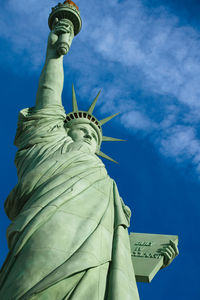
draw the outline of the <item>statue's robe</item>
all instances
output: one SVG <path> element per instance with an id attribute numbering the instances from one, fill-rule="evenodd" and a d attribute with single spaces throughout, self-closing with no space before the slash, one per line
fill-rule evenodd
<path id="1" fill-rule="evenodd" d="M 9 300 L 39 299 L 60 300 L 64 299 L 81 300 L 135 300 L 139 299 L 131 258 L 128 231 L 130 211 L 124 204 L 119 195 L 116 184 L 108 175 L 103 163 L 96 155 L 91 153 L 86 146 L 74 143 L 68 135 L 64 126 L 65 114 L 63 107 L 55 105 L 44 109 L 25 109 L 20 112 L 15 144 L 18 148 L 15 161 L 18 172 L 19 181 L 6 200 L 5 207 L 8 216 L 12 222 L 7 231 L 8 244 L 10 251 L 0 273 L 0 299 Z"/>

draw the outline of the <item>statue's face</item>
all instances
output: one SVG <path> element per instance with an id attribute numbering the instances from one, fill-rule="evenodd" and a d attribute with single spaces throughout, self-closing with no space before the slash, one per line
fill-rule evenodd
<path id="1" fill-rule="evenodd" d="M 72 139 L 75 142 L 82 142 L 86 143 L 89 147 L 92 153 L 95 153 L 97 149 L 98 143 L 98 137 L 97 133 L 93 127 L 89 124 L 75 124 L 70 127 L 68 134 Z"/>

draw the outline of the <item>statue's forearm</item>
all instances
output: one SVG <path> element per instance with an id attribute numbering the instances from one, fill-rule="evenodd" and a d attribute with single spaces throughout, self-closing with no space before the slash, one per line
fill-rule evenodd
<path id="1" fill-rule="evenodd" d="M 52 104 L 61 104 L 62 102 L 61 98 L 62 94 L 64 80 L 63 61 L 63 56 L 57 57 L 51 57 L 48 54 L 40 77 L 36 100 L 36 107 L 38 108 L 42 108 Z"/>
<path id="2" fill-rule="evenodd" d="M 74 25 L 71 20 L 67 18 L 63 18 L 60 20 L 56 17 L 53 22 L 53 25 L 49 27 L 53 30 L 51 32 L 48 39 L 46 61 L 40 77 L 38 90 L 36 100 L 36 108 L 42 108 L 52 104 L 60 104 L 62 103 L 61 99 L 63 87 L 64 80 L 63 61 L 63 56 L 69 51 L 72 41 L 74 37 Z M 69 6 L 59 4 L 56 8 L 56 11 L 61 9 L 63 15 L 63 9 L 68 11 L 69 10 L 71 11 L 80 23 L 81 28 L 81 22 L 80 17 L 77 17 L 77 12 L 74 12 L 74 7 L 72 10 Z"/>

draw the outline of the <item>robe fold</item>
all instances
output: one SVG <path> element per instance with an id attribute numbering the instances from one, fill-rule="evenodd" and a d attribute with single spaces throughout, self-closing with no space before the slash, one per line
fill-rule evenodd
<path id="1" fill-rule="evenodd" d="M 130 210 L 123 202 L 119 195 L 115 182 L 109 177 L 102 161 L 83 144 L 74 143 L 68 135 L 64 123 L 66 115 L 62 106 L 54 105 L 47 108 L 41 109 L 30 108 L 22 110 L 19 115 L 18 127 L 14 144 L 19 148 L 15 160 L 19 181 L 6 200 L 5 207 L 8 216 L 12 221 L 7 231 L 8 246 L 10 251 L 0 273 L 0 299 L 9 300 L 41 299 L 60 300 L 64 299 L 79 300 L 135 300 L 139 299 L 132 263 L 128 233 Z"/>

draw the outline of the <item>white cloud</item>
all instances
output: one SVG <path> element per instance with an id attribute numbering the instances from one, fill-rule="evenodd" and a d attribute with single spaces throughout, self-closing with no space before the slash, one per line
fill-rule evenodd
<path id="1" fill-rule="evenodd" d="M 147 116 L 146 116 L 141 112 L 137 110 L 133 110 L 126 113 L 121 117 L 121 121 L 124 126 L 130 130 L 132 130 L 136 131 L 141 130 L 147 133 L 153 129 L 155 129 L 156 125 L 150 120 L 149 120 Z"/>
<path id="2" fill-rule="evenodd" d="M 179 162 L 183 162 L 188 160 L 193 163 L 195 167 L 197 172 L 199 173 L 200 169 L 200 142 L 198 139 L 194 128 L 187 126 L 182 126 L 178 125 L 171 130 L 166 137 L 160 144 L 160 149 L 163 154 L 169 157 L 173 157 L 174 158 Z"/>
<path id="3" fill-rule="evenodd" d="M 114 15 L 104 17 L 104 20 L 91 36 L 94 42 L 92 47 L 105 59 L 121 63 L 124 67 L 128 66 L 137 67 L 143 74 L 146 88 L 152 92 L 164 95 L 168 94 L 176 98 L 186 104 L 192 107 L 196 106 L 200 107 L 198 82 L 200 81 L 200 71 L 198 67 L 200 60 L 199 50 L 200 46 L 199 33 L 190 27 L 182 27 L 178 25 L 178 19 L 172 15 L 168 15 L 166 11 L 162 9 L 160 11 L 161 15 L 151 14 L 141 6 L 138 11 L 134 9 L 134 16 L 126 14 L 127 8 L 132 2 L 127 0 L 127 5 L 122 4 L 118 4 L 119 14 L 117 19 Z"/>

